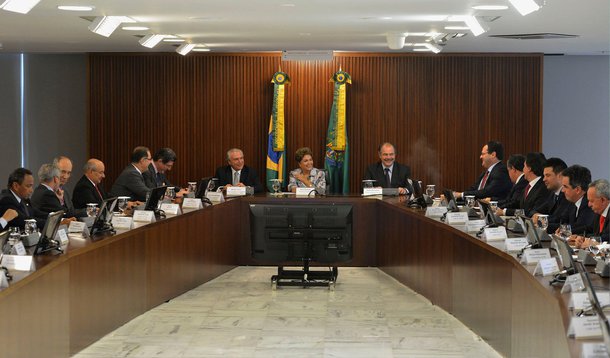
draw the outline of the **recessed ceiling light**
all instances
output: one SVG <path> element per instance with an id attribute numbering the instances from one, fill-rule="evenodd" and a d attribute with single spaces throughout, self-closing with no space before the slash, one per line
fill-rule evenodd
<path id="1" fill-rule="evenodd" d="M 122 30 L 131 31 L 144 31 L 149 30 L 149 28 L 144 26 L 126 26 L 122 27 Z"/>
<path id="2" fill-rule="evenodd" d="M 445 29 L 450 30 L 469 30 L 469 27 L 465 26 L 446 26 Z"/>
<path id="3" fill-rule="evenodd" d="M 154 47 L 166 37 L 166 35 L 160 34 L 150 34 L 139 40 L 139 43 L 143 46 L 148 48 L 152 48 Z"/>
<path id="4" fill-rule="evenodd" d="M 208 52 L 211 50 L 208 48 L 195 48 L 191 50 L 194 52 Z"/>
<path id="5" fill-rule="evenodd" d="M 70 5 L 60 5 L 56 7 L 60 10 L 69 11 L 91 11 L 96 7 L 92 6 L 88 6 Z"/>
<path id="6" fill-rule="evenodd" d="M 433 52 L 430 49 L 426 48 L 416 48 L 414 49 L 413 50 L 413 51 L 422 52 Z"/>
<path id="7" fill-rule="evenodd" d="M 477 6 L 472 6 L 472 9 L 479 10 L 504 10 L 508 9 L 508 6 L 502 5 L 475 5 Z"/>
<path id="8" fill-rule="evenodd" d="M 41 1 L 39 0 L 7 0 L 0 3 L 0 9 L 3 9 L 7 11 L 15 12 L 23 14 L 26 14 Z"/>
<path id="9" fill-rule="evenodd" d="M 185 40 L 180 38 L 167 38 L 162 41 L 166 42 L 185 42 Z"/>
<path id="10" fill-rule="evenodd" d="M 187 43 L 183 44 L 176 49 L 177 50 L 175 51 L 181 55 L 185 56 L 195 48 L 196 44 L 192 44 Z"/>

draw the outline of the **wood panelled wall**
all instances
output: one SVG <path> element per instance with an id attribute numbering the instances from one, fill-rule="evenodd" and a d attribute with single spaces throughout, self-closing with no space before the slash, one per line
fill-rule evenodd
<path id="1" fill-rule="evenodd" d="M 502 140 L 507 154 L 537 151 L 541 145 L 542 55 L 468 55 L 464 54 L 410 55 L 338 53 L 332 61 L 282 61 L 279 53 L 266 54 L 215 54 L 179 56 L 175 54 L 91 54 L 89 58 L 90 122 L 89 141 L 90 155 L 105 161 L 107 190 L 128 161 L 132 147 L 146 144 L 152 151 L 165 146 L 173 148 L 179 157 L 169 177 L 175 183 L 184 185 L 189 181 L 213 174 L 216 167 L 225 164 L 225 151 L 233 146 L 244 149 L 247 164 L 255 168 L 264 181 L 267 137 L 273 89 L 271 78 L 280 66 L 293 79 L 286 91 L 286 135 L 289 169 L 297 166 L 293 158 L 294 151 L 304 145 L 312 148 L 316 167 L 323 167 L 325 137 L 332 100 L 332 85 L 328 80 L 339 67 L 351 74 L 353 82 L 347 93 L 347 121 L 350 145 L 350 178 L 352 191 L 359 191 L 361 178 L 367 164 L 377 161 L 377 146 L 384 141 L 394 142 L 398 151 L 397 161 L 411 165 L 413 177 L 438 186 L 459 189 L 471 185 L 481 170 L 479 156 L 482 145 L 490 139 Z"/>

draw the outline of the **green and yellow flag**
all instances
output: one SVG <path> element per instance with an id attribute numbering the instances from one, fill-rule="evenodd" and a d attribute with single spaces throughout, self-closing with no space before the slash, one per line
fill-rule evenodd
<path id="1" fill-rule="evenodd" d="M 267 187 L 269 191 L 273 192 L 271 179 L 280 179 L 284 184 L 286 177 L 285 137 L 284 101 L 285 97 L 285 84 L 290 83 L 290 79 L 287 74 L 280 70 L 273 75 L 272 83 L 274 83 L 274 91 L 272 108 L 272 112 L 270 120 L 268 135 L 268 149 L 266 161 L 266 175 Z"/>
<path id="2" fill-rule="evenodd" d="M 331 77 L 330 82 L 334 82 L 333 104 L 332 105 L 327 133 L 326 142 L 325 169 L 329 172 L 330 186 L 330 193 L 335 194 L 345 194 L 349 193 L 349 180 L 348 173 L 349 151 L 346 120 L 346 84 L 351 84 L 351 78 L 349 74 L 340 69 Z"/>

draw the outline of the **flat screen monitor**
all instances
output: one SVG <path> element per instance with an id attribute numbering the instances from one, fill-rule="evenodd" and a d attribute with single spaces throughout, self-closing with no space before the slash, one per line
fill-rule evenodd
<path id="1" fill-rule="evenodd" d="M 573 258 L 573 251 L 566 241 L 559 237 L 553 234 L 552 239 L 556 246 L 563 268 L 569 272 L 571 272 L 575 270 Z"/>
<path id="2" fill-rule="evenodd" d="M 57 232 L 64 214 L 64 211 L 58 211 L 49 213 L 47 219 L 43 228 L 41 232 L 41 236 L 35 248 L 34 253 L 35 255 L 54 249 L 59 248 L 60 245 L 54 240 L 55 235 Z"/>
<path id="3" fill-rule="evenodd" d="M 533 221 L 531 218 L 525 217 L 520 217 L 523 221 L 525 228 L 524 232 L 526 233 L 526 236 L 530 245 L 532 245 L 532 248 L 537 248 L 541 247 L 541 242 L 538 231 L 537 231 Z"/>
<path id="4" fill-rule="evenodd" d="M 600 323 L 602 335 L 607 352 L 610 352 L 610 323 L 600 303 L 589 275 L 584 266 L 581 262 L 576 262 L 575 266 L 580 274 L 586 290 L 593 312 L 598 316 Z"/>
<path id="5" fill-rule="evenodd" d="M 300 204 L 284 205 L 262 204 L 250 204 L 251 243 L 252 247 L 251 254 L 254 259 L 274 263 L 302 261 L 309 261 L 323 263 L 332 263 L 349 261 L 352 257 L 352 205 L 342 204 L 338 205 Z"/>
<path id="6" fill-rule="evenodd" d="M 478 200 L 479 205 L 481 209 L 483 212 L 485 219 L 487 225 L 495 225 L 500 226 L 504 224 L 504 220 L 495 214 L 491 209 L 491 208 L 490 204 L 484 201 L 480 200 Z"/>
<path id="7" fill-rule="evenodd" d="M 158 209 L 159 203 L 164 196 L 166 192 L 167 188 L 167 186 L 161 186 L 159 187 L 153 188 L 150 192 L 150 194 L 147 201 L 146 202 L 144 210 L 147 210 L 154 211 Z"/>
<path id="8" fill-rule="evenodd" d="M 90 234 L 94 234 L 97 230 L 103 230 L 103 228 L 108 227 L 111 222 L 114 213 L 113 212 L 115 207 L 118 200 L 117 196 L 112 198 L 104 199 L 98 211 L 93 224 L 90 229 Z"/>
<path id="9" fill-rule="evenodd" d="M 5 252 L 5 246 L 7 243 L 10 233 L 10 232 L 11 231 L 7 230 L 1 233 L 0 234 L 0 252 L 2 253 L 6 253 L 8 254 L 10 252 Z"/>
<path id="10" fill-rule="evenodd" d="M 447 207 L 448 211 L 453 212 L 459 212 L 459 209 L 455 198 L 453 194 L 453 190 L 447 189 L 446 189 L 442 191 L 447 201 Z"/>

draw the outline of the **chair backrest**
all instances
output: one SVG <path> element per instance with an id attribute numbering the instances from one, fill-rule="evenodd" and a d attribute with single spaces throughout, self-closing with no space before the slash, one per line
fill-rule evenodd
<path id="1" fill-rule="evenodd" d="M 325 193 L 323 193 L 327 195 L 330 194 L 331 186 L 331 178 L 328 170 L 326 169 L 324 169 L 325 179 L 326 185 L 325 189 Z"/>

